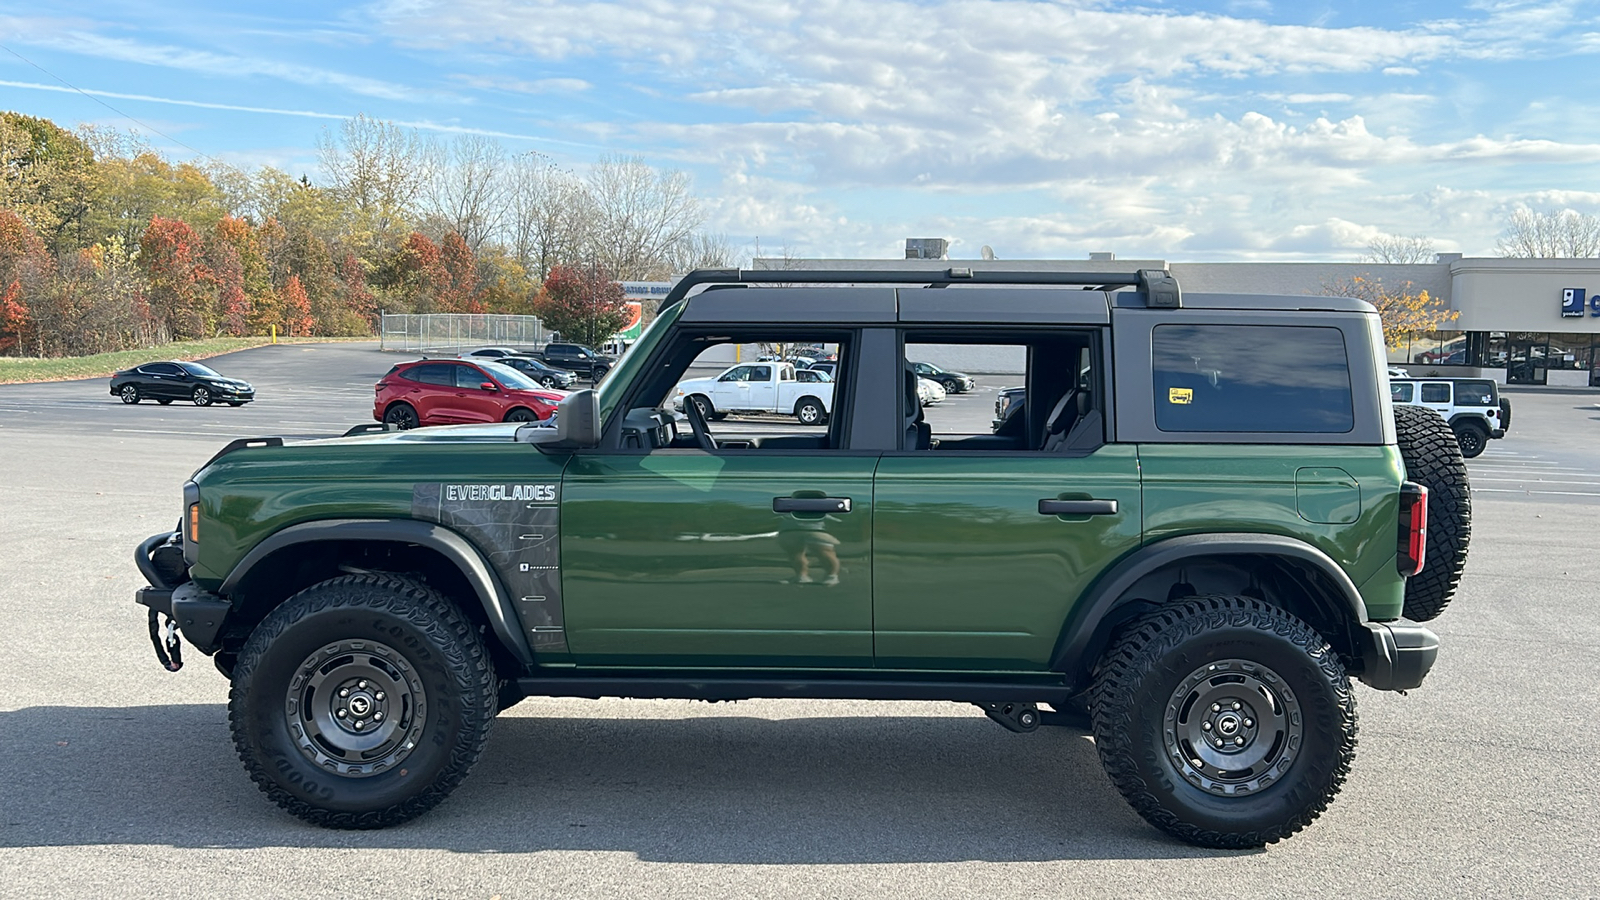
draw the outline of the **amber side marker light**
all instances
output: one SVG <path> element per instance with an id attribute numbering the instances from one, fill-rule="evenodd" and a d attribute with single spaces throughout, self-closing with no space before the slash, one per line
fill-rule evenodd
<path id="1" fill-rule="evenodd" d="M 187 533 L 188 540 L 192 543 L 198 543 L 198 534 L 200 511 L 200 503 L 193 503 L 189 505 L 187 512 Z"/>

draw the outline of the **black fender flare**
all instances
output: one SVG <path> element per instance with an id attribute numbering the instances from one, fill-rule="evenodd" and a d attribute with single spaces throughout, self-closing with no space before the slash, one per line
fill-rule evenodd
<path id="1" fill-rule="evenodd" d="M 1480 427 L 1487 433 L 1493 430 L 1492 426 L 1486 415 L 1475 413 L 1462 412 L 1454 415 L 1448 420 L 1448 424 L 1453 428 L 1459 423 L 1466 422 L 1474 424 Z"/>
<path id="2" fill-rule="evenodd" d="M 1354 626 L 1358 627 L 1369 621 L 1365 603 L 1353 581 L 1327 554 L 1310 544 L 1290 536 L 1247 533 L 1218 533 L 1172 537 L 1143 547 L 1131 553 L 1098 579 L 1073 608 L 1051 658 L 1050 670 L 1068 674 L 1069 685 L 1091 666 L 1086 656 L 1101 624 L 1110 613 L 1121 605 L 1120 600 L 1142 577 L 1162 567 L 1191 558 L 1238 555 L 1275 556 L 1313 567 L 1329 579 L 1342 596 Z"/>
<path id="3" fill-rule="evenodd" d="M 299 523 L 277 531 L 257 544 L 232 568 L 219 589 L 219 594 L 230 597 L 254 567 L 275 552 L 300 544 L 334 541 L 377 541 L 420 545 L 438 552 L 453 564 L 472 587 L 494 633 L 501 643 L 525 665 L 531 667 L 535 664 L 534 655 L 497 575 L 477 548 L 460 534 L 442 525 L 411 519 L 330 519 Z"/>

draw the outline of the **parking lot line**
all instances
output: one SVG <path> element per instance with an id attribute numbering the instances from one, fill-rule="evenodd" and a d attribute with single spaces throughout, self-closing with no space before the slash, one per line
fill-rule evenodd
<path id="1" fill-rule="evenodd" d="M 1507 489 L 1481 488 L 1472 488 L 1473 493 L 1507 493 L 1533 495 L 1572 496 L 1585 496 L 1600 497 L 1600 492 L 1551 491 L 1542 491 Z"/>

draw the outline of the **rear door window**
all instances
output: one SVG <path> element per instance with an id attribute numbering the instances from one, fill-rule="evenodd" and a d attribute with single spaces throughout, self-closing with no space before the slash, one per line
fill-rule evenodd
<path id="1" fill-rule="evenodd" d="M 1449 383 L 1424 383 L 1421 387 L 1421 402 L 1430 403 L 1449 404 L 1451 400 L 1451 391 Z"/>
<path id="2" fill-rule="evenodd" d="M 1415 396 L 1415 385 L 1408 383 L 1391 383 L 1391 397 L 1393 402 L 1406 403 L 1412 403 Z"/>
<path id="3" fill-rule="evenodd" d="M 1354 412 L 1348 358 L 1342 332 L 1334 327 L 1230 325 L 1159 325 L 1152 330 L 1156 426 L 1167 432 L 1347 433 L 1354 429 Z"/>
<path id="4" fill-rule="evenodd" d="M 454 387 L 453 365 L 444 363 L 438 363 L 419 366 L 412 370 L 412 380 L 425 384 L 439 386 Z"/>

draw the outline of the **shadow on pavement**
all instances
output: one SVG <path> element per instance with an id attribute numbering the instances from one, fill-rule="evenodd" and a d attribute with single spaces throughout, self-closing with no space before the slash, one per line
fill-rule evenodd
<path id="1" fill-rule="evenodd" d="M 540 717 L 532 700 L 497 720 L 489 747 L 461 789 L 434 811 L 404 826 L 373 832 L 337 832 L 305 825 L 267 803 L 234 757 L 223 705 L 191 705 L 112 708 L 38 707 L 0 713 L 0 847 L 118 844 L 211 847 L 437 848 L 466 853 L 521 853 L 546 850 L 621 851 L 649 861 L 764 864 L 826 864 L 1206 857 L 1218 854 L 1173 842 L 1137 818 L 1108 783 L 1088 736 L 1069 728 L 1044 728 L 1031 736 L 1007 733 L 976 713 L 969 717 L 829 717 L 773 720 L 735 715 L 670 719 Z"/>

